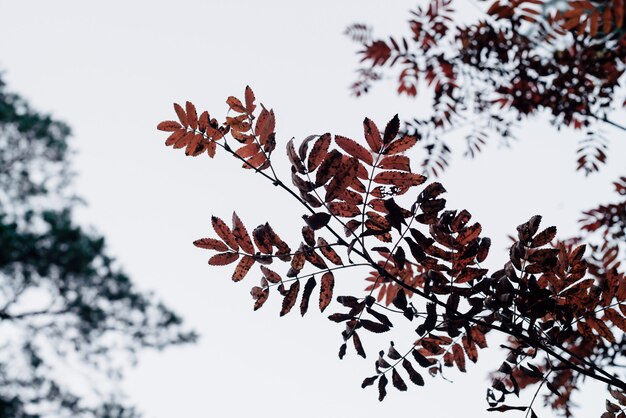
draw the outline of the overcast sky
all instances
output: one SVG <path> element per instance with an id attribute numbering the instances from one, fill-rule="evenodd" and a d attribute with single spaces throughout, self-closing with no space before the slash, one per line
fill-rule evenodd
<path id="1" fill-rule="evenodd" d="M 371 22 L 379 35 L 406 33 L 408 12 L 415 2 L 370 0 L 332 1 L 134 1 L 0 1 L 0 65 L 9 88 L 24 96 L 37 108 L 68 122 L 73 127 L 77 192 L 90 204 L 77 215 L 107 236 L 110 250 L 143 290 L 153 290 L 203 335 L 199 345 L 140 355 L 138 367 L 128 370 L 123 384 L 131 399 L 150 418 L 271 416 L 277 418 L 334 416 L 419 416 L 438 410 L 446 417 L 462 413 L 482 416 L 488 371 L 497 368 L 503 357 L 496 351 L 479 352 L 481 366 L 469 365 L 467 375 L 449 372 L 454 384 L 428 379 L 426 387 L 399 393 L 391 388 L 387 401 L 378 403 L 375 388 L 359 389 L 361 379 L 374 373 L 373 358 L 362 360 L 351 353 L 342 361 L 337 360 L 341 328 L 313 310 L 303 319 L 296 312 L 279 319 L 280 300 L 274 295 L 262 310 L 253 314 L 249 288 L 256 283 L 255 275 L 235 285 L 229 278 L 233 268 L 208 267 L 206 252 L 193 248 L 191 241 L 210 234 L 210 215 L 229 219 L 234 208 L 249 229 L 268 220 L 294 249 L 299 241 L 301 208 L 269 184 L 226 158 L 188 158 L 163 146 L 165 136 L 154 129 L 158 121 L 174 118 L 171 102 L 189 100 L 221 120 L 227 111 L 225 100 L 230 95 L 242 96 L 245 85 L 251 84 L 259 100 L 276 111 L 279 148 L 290 139 L 328 131 L 360 139 L 365 115 L 383 125 L 396 113 L 408 118 L 429 110 L 425 104 L 397 96 L 382 84 L 363 99 L 351 98 L 348 88 L 357 66 L 356 46 L 341 34 L 350 22 Z M 463 159 L 460 145 L 449 170 L 443 177 L 450 208 L 467 208 L 483 226 L 483 233 L 493 239 L 491 267 L 504 260 L 508 234 L 534 214 L 543 214 L 545 225 L 558 225 L 560 237 L 576 235 L 580 211 L 613 199 L 611 182 L 624 173 L 626 142 L 621 133 L 607 126 L 606 134 L 612 140 L 609 161 L 600 174 L 587 178 L 575 171 L 576 131 L 557 132 L 543 120 L 525 123 L 512 149 L 500 149 L 495 143 L 474 160 Z M 366 338 L 365 343 L 371 358 L 392 339 L 406 347 L 416 337 L 410 326 L 382 339 Z M 352 272 L 338 277 L 337 294 L 357 292 L 365 286 L 362 276 Z M 580 401 L 585 408 L 580 416 L 598 415 L 604 403 L 601 392 L 590 389 Z M 478 12 L 463 1 L 466 19 Z M 287 164 L 276 163 L 288 180 Z"/>

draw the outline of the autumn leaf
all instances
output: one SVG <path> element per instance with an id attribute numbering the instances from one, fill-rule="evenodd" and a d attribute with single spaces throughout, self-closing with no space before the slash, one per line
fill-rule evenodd
<path id="1" fill-rule="evenodd" d="M 246 109 L 243 105 L 240 100 L 233 96 L 229 96 L 226 102 L 233 111 L 240 113 L 246 113 Z"/>
<path id="2" fill-rule="evenodd" d="M 274 283 L 279 283 L 281 282 L 281 278 L 279 274 L 268 268 L 264 266 L 260 266 L 261 272 L 262 270 L 263 275 L 269 282 Z"/>
<path id="3" fill-rule="evenodd" d="M 474 223 L 474 224 L 466 228 L 459 233 L 456 239 L 456 242 L 461 245 L 465 245 L 471 241 L 479 237 L 482 230 L 482 226 L 478 223 Z"/>
<path id="4" fill-rule="evenodd" d="M 372 120 L 365 118 L 363 123 L 364 127 L 364 134 L 366 141 L 372 152 L 379 153 L 382 147 L 382 139 L 378 128 Z"/>
<path id="5" fill-rule="evenodd" d="M 323 312 L 330 303 L 332 299 L 334 284 L 334 276 L 332 272 L 328 271 L 329 272 L 324 273 L 321 279 L 321 283 L 319 305 L 320 311 Z"/>
<path id="6" fill-rule="evenodd" d="M 314 276 L 311 276 L 307 281 L 304 288 L 301 302 L 300 307 L 301 315 L 304 316 L 308 309 L 309 301 L 311 295 L 316 285 L 316 282 Z"/>
<path id="7" fill-rule="evenodd" d="M 307 165 L 309 172 L 315 171 L 319 166 L 325 159 L 328 154 L 328 149 L 330 145 L 331 141 L 331 136 L 329 133 L 325 133 L 316 140 L 308 157 L 307 161 Z"/>
<path id="8" fill-rule="evenodd" d="M 606 340 L 610 343 L 615 343 L 616 341 L 615 337 L 604 321 L 598 319 L 594 317 L 587 317 L 586 321 L 602 338 Z"/>
<path id="9" fill-rule="evenodd" d="M 283 300 L 282 304 L 282 308 L 279 316 L 283 316 L 289 312 L 295 304 L 298 294 L 300 286 L 300 281 L 296 279 L 290 287 L 286 295 Z"/>
<path id="10" fill-rule="evenodd" d="M 227 252 L 226 253 L 222 253 L 212 256 L 209 260 L 209 264 L 216 266 L 226 265 L 231 263 L 235 261 L 239 258 L 239 253 Z"/>
<path id="11" fill-rule="evenodd" d="M 196 130 L 198 126 L 198 119 L 197 112 L 195 107 L 192 102 L 187 101 L 186 104 L 186 109 L 187 121 L 189 125 L 189 126 L 192 130 Z"/>
<path id="12" fill-rule="evenodd" d="M 323 237 L 318 237 L 317 244 L 323 256 L 327 258 L 331 262 L 336 265 L 343 265 L 343 262 L 340 257 L 337 253 L 329 244 Z"/>
<path id="13" fill-rule="evenodd" d="M 373 165 L 373 158 L 370 152 L 353 140 L 342 136 L 336 135 L 335 137 L 335 141 L 339 147 L 340 147 L 349 154 L 368 164 L 369 165 Z"/>
<path id="14" fill-rule="evenodd" d="M 469 282 L 485 275 L 489 271 L 486 269 L 481 269 L 470 267 L 466 267 L 457 277 L 454 281 L 456 285 L 457 284 L 461 284 Z"/>
<path id="15" fill-rule="evenodd" d="M 531 246 L 532 248 L 540 247 L 547 244 L 553 240 L 556 235 L 557 231 L 556 227 L 552 226 L 552 227 L 547 228 L 538 234 L 532 239 Z"/>
<path id="16" fill-rule="evenodd" d="M 397 170 L 409 172 L 411 171 L 410 164 L 410 159 L 403 155 L 396 155 L 392 156 L 384 157 L 379 163 L 378 167 L 385 169 L 392 170 Z"/>
<path id="17" fill-rule="evenodd" d="M 249 86 L 246 86 L 245 91 L 245 109 L 248 114 L 252 114 L 256 108 L 256 105 L 254 104 L 255 100 L 255 96 L 252 90 Z"/>
<path id="18" fill-rule="evenodd" d="M 292 165 L 298 173 L 304 174 L 307 172 L 305 167 L 299 156 L 296 151 L 293 142 L 292 138 L 287 144 L 287 154 L 290 161 Z"/>
<path id="19" fill-rule="evenodd" d="M 319 167 L 316 172 L 316 176 L 315 183 L 318 187 L 323 185 L 335 175 L 339 166 L 342 162 L 343 157 L 341 153 L 337 150 L 333 150 L 325 156 Z"/>
<path id="20" fill-rule="evenodd" d="M 383 184 L 392 185 L 400 187 L 407 187 L 416 186 L 422 184 L 427 178 L 419 174 L 414 173 L 410 173 L 398 171 L 384 171 L 379 173 L 374 176 L 373 181 L 379 184 Z"/>
<path id="21" fill-rule="evenodd" d="M 187 119 L 186 113 L 180 105 L 176 103 L 174 103 L 174 108 L 177 115 L 182 126 L 186 128 L 189 126 Z"/>
<path id="22" fill-rule="evenodd" d="M 401 138 L 394 141 L 384 149 L 384 154 L 389 155 L 397 154 L 408 150 L 414 146 L 418 141 L 416 137 L 410 136 L 405 136 Z"/>
<path id="23" fill-rule="evenodd" d="M 239 249 L 239 246 L 234 235 L 231 231 L 229 227 L 219 218 L 213 215 L 211 219 L 213 228 L 220 238 L 231 248 L 236 251 Z"/>
<path id="24" fill-rule="evenodd" d="M 346 218 L 354 217 L 360 214 L 361 212 L 360 208 L 356 205 L 343 202 L 331 202 L 328 206 L 331 213 L 336 216 L 343 217 L 348 217 Z"/>
<path id="25" fill-rule="evenodd" d="M 462 347 L 458 344 L 454 344 L 452 347 L 452 352 L 453 356 L 458 368 L 461 372 L 465 372 L 466 371 L 465 366 L 465 356 Z"/>
<path id="26" fill-rule="evenodd" d="M 255 311 L 262 307 L 268 298 L 269 294 L 269 290 L 267 289 L 262 288 L 258 286 L 256 286 L 252 288 L 251 293 L 252 296 L 255 301 L 254 308 Z"/>
<path id="27" fill-rule="evenodd" d="M 233 212 L 232 219 L 233 225 L 233 229 L 232 233 L 236 241 L 245 253 L 254 254 L 255 250 L 249 235 L 244 225 L 240 219 L 235 212 Z"/>
<path id="28" fill-rule="evenodd" d="M 248 272 L 253 265 L 255 261 L 253 257 L 246 255 L 241 258 L 232 276 L 232 280 L 236 282 L 242 280 Z"/>
<path id="29" fill-rule="evenodd" d="M 228 250 L 228 246 L 221 241 L 211 238 L 204 238 L 194 241 L 193 243 L 195 246 L 200 248 L 219 251 L 224 252 Z"/>
<path id="30" fill-rule="evenodd" d="M 182 129 L 182 127 L 178 122 L 172 121 L 162 121 L 157 125 L 157 129 L 163 131 L 176 131 L 180 129 Z"/>
<path id="31" fill-rule="evenodd" d="M 324 199 L 325 202 L 329 202 L 341 195 L 346 188 L 354 185 L 354 181 L 358 167 L 358 161 L 354 156 L 340 163 L 336 170 L 336 174 L 328 185 Z"/>

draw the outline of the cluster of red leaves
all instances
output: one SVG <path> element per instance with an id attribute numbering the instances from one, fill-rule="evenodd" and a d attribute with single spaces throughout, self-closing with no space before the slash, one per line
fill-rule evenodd
<path id="1" fill-rule="evenodd" d="M 623 30 L 624 0 L 582 1 L 566 1 L 564 9 L 559 9 L 548 0 L 492 0 L 484 18 L 471 25 L 453 25 L 453 0 L 429 0 L 428 7 L 418 7 L 412 14 L 410 22 L 411 39 L 375 39 L 355 35 L 355 29 L 347 31 L 363 48 L 359 53 L 365 66 L 359 71 L 359 79 L 353 84 L 353 92 L 358 96 L 368 91 L 373 81 L 380 79 L 385 67 L 398 68 L 398 93 L 416 97 L 421 88 L 430 87 L 433 97 L 433 114 L 429 117 L 407 121 L 406 131 L 422 139 L 427 155 L 422 165 L 426 172 L 435 174 L 445 168 L 450 150 L 441 136 L 464 120 L 470 120 L 475 130 L 467 138 L 466 155 L 474 156 L 485 144 L 490 131 L 506 142 L 515 121 L 548 110 L 556 127 L 567 126 L 588 131 L 579 148 L 578 169 L 590 174 L 606 161 L 606 142 L 598 131 L 600 123 L 606 121 L 623 77 L 626 54 L 626 37 Z M 367 27 L 359 23 L 360 33 Z"/>
<path id="2" fill-rule="evenodd" d="M 594 255 L 584 258 L 585 246 L 562 242 L 551 247 L 556 235 L 555 226 L 539 231 L 540 217 L 536 216 L 518 227 L 517 239 L 510 249 L 510 260 L 499 270 L 491 273 L 480 265 L 487 259 L 491 240 L 481 236 L 482 228 L 466 210 L 446 210 L 445 190 L 440 183 L 431 183 L 417 191 L 427 178 L 414 172 L 406 152 L 418 143 L 415 137 L 401 134 L 397 115 L 381 131 L 374 122 L 366 118 L 363 124 L 364 143 L 339 135 L 325 134 L 306 137 L 297 147 L 291 139 L 285 149 L 291 164 L 291 187 L 282 182 L 272 168 L 271 154 L 276 145 L 274 113 L 263 108 L 257 117 L 253 91 L 247 87 L 245 104 L 232 96 L 227 101 L 231 110 L 239 114 L 220 124 L 203 112 L 197 122 L 195 107 L 188 102 L 185 110 L 175 105 L 180 122 L 160 122 L 158 129 L 173 132 L 165 144 L 187 149 L 187 155 L 198 155 L 205 150 L 213 157 L 217 146 L 298 200 L 309 213 L 303 216 L 302 240 L 295 251 L 266 223 L 253 229 L 251 234 L 235 213 L 230 226 L 218 217 L 211 217 L 215 236 L 194 241 L 195 246 L 215 252 L 208 264 L 220 266 L 237 262 L 232 279 L 240 282 L 256 264 L 262 275 L 260 283 L 251 289 L 255 310 L 266 304 L 273 287 L 282 298 L 281 316 L 290 312 L 299 299 L 302 316 L 308 311 L 310 299 L 320 277 L 319 307 L 322 312 L 332 303 L 336 271 L 361 267 L 369 269 L 367 294 L 363 297 L 348 295 L 335 298 L 343 311 L 331 314 L 328 319 L 345 325 L 339 357 L 345 357 L 350 342 L 359 356 L 367 357 L 361 336 L 364 332 L 385 333 L 395 325 L 383 308 L 391 311 L 402 321 L 417 322 L 417 339 L 401 354 L 393 343 L 375 359 L 376 374 L 363 380 L 363 388 L 377 383 L 380 401 L 386 396 L 389 377 L 396 390 L 407 391 L 406 377 L 419 387 L 425 383 L 419 368 L 425 368 L 430 376 L 442 375 L 444 367 L 455 367 L 465 373 L 468 361 L 477 362 L 479 349 L 487 347 L 487 334 L 496 330 L 510 337 L 509 356 L 499 369 L 487 396 L 492 411 L 525 410 L 533 416 L 532 404 L 521 406 L 504 405 L 504 398 L 534 384 L 547 387 L 552 406 L 569 414 L 572 394 L 584 376 L 609 384 L 616 400 L 621 404 L 626 383 L 605 370 L 616 365 L 618 333 L 626 331 L 626 278 L 610 255 L 596 265 Z M 602 210 L 588 215 L 599 221 L 587 224 L 590 231 L 607 226 Z M 616 404 L 607 400 L 608 413 L 616 416 Z M 240 146 L 234 150 L 228 142 L 227 132 Z M 619 182 L 617 192 L 624 194 L 626 184 Z M 267 267 L 276 262 L 284 263 L 283 269 Z M 371 294 L 378 289 L 378 300 Z"/>

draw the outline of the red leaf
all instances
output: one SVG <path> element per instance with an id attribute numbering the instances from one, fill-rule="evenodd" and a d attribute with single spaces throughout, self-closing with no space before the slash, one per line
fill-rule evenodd
<path id="1" fill-rule="evenodd" d="M 307 160 L 307 164 L 309 172 L 316 170 L 318 166 L 322 163 L 328 154 L 328 149 L 330 145 L 331 140 L 331 136 L 329 133 L 325 133 L 316 140 L 310 153 Z"/>
<path id="2" fill-rule="evenodd" d="M 229 96 L 226 102 L 233 111 L 240 113 L 246 113 L 246 109 L 242 104 L 240 100 L 233 96 Z"/>
<path id="3" fill-rule="evenodd" d="M 165 143 L 166 146 L 171 146 L 175 144 L 183 135 L 186 135 L 187 131 L 183 129 L 182 129 L 174 131 L 166 140 Z"/>
<path id="4" fill-rule="evenodd" d="M 305 285 L 300 306 L 301 313 L 302 317 L 306 313 L 308 309 L 309 301 L 311 294 L 316 285 L 316 282 L 313 276 L 311 276 Z"/>
<path id="5" fill-rule="evenodd" d="M 377 183 L 382 184 L 392 185 L 400 187 L 405 187 L 416 186 L 422 184 L 427 178 L 419 174 L 395 171 L 384 171 L 379 173 L 374 177 L 373 181 Z"/>
<path id="6" fill-rule="evenodd" d="M 332 299 L 334 284 L 334 275 L 330 272 L 325 272 L 321 279 L 320 298 L 319 303 L 320 311 L 323 312 L 330 303 Z"/>
<path id="7" fill-rule="evenodd" d="M 255 98 L 255 96 L 252 90 L 249 86 L 246 86 L 245 93 L 245 100 L 246 104 L 245 107 L 246 111 L 248 114 L 252 114 L 256 108 L 256 105 L 254 104 Z"/>
<path id="8" fill-rule="evenodd" d="M 260 266 L 260 268 L 264 276 L 269 282 L 274 283 L 280 283 L 281 281 L 281 277 L 275 272 L 268 268 L 264 266 Z"/>
<path id="9" fill-rule="evenodd" d="M 253 257 L 246 255 L 241 258 L 232 276 L 232 280 L 236 282 L 242 280 L 251 268 L 255 261 Z"/>
<path id="10" fill-rule="evenodd" d="M 373 158 L 370 152 L 353 140 L 342 136 L 336 135 L 335 137 L 335 141 L 339 147 L 340 147 L 349 154 L 361 160 L 369 165 L 373 165 Z"/>
<path id="11" fill-rule="evenodd" d="M 461 284 L 469 282 L 485 275 L 489 271 L 486 269 L 481 269 L 470 267 L 466 267 L 458 277 L 454 281 L 455 284 Z"/>
<path id="12" fill-rule="evenodd" d="M 305 259 L 316 267 L 317 267 L 321 269 L 327 269 L 328 267 L 323 258 L 318 255 L 315 251 L 311 250 L 306 250 L 305 253 Z"/>
<path id="13" fill-rule="evenodd" d="M 182 127 L 178 122 L 172 121 L 162 121 L 157 125 L 157 129 L 163 131 L 175 131 L 182 128 Z"/>
<path id="14" fill-rule="evenodd" d="M 344 202 L 333 202 L 329 204 L 329 209 L 332 214 L 339 217 L 353 217 L 358 215 L 361 213 L 360 209 L 357 205 L 351 204 Z"/>
<path id="15" fill-rule="evenodd" d="M 188 127 L 187 117 L 185 112 L 182 107 L 178 104 L 174 102 L 174 108 L 180 122 L 185 128 Z"/>
<path id="16" fill-rule="evenodd" d="M 187 121 L 191 129 L 196 130 L 198 126 L 198 118 L 195 106 L 191 102 L 187 101 L 186 103 L 186 107 Z"/>
<path id="17" fill-rule="evenodd" d="M 266 225 L 260 225 L 254 229 L 252 233 L 254 241 L 257 247 L 262 253 L 267 254 L 272 254 L 272 242 L 267 229 Z"/>
<path id="18" fill-rule="evenodd" d="M 202 134 L 198 133 L 193 136 L 193 137 L 187 146 L 185 153 L 188 156 L 196 156 L 200 154 L 203 150 L 203 147 L 200 145 L 204 138 Z"/>
<path id="19" fill-rule="evenodd" d="M 324 238 L 318 237 L 317 244 L 322 254 L 331 262 L 336 265 L 344 265 L 340 257 Z"/>
<path id="20" fill-rule="evenodd" d="M 465 356 L 462 347 L 458 344 L 454 344 L 452 347 L 452 353 L 457 366 L 461 372 L 465 372 L 466 371 L 465 366 Z"/>
<path id="21" fill-rule="evenodd" d="M 289 274 L 288 272 L 286 276 L 293 277 L 299 273 L 302 269 L 304 265 L 306 258 L 303 249 L 302 243 L 299 248 L 294 255 L 291 261 L 291 268 Z"/>
<path id="22" fill-rule="evenodd" d="M 215 216 L 212 216 L 212 225 L 215 231 L 222 240 L 231 248 L 236 251 L 239 249 L 239 246 L 234 235 L 231 231 L 229 227 L 219 218 Z"/>
<path id="23" fill-rule="evenodd" d="M 410 160 L 407 156 L 400 155 L 385 157 L 379 163 L 378 167 L 386 169 L 395 170 L 405 171 L 409 172 L 411 171 L 410 164 Z"/>
<path id="24" fill-rule="evenodd" d="M 405 136 L 393 142 L 384 150 L 384 154 L 390 155 L 395 154 L 406 151 L 414 146 L 418 141 L 417 137 L 409 136 Z"/>
<path id="25" fill-rule="evenodd" d="M 304 174 L 307 172 L 302 161 L 301 160 L 296 151 L 293 142 L 292 138 L 287 144 L 287 154 L 292 166 L 293 166 L 298 173 Z"/>
<path id="26" fill-rule="evenodd" d="M 237 150 L 235 154 L 243 158 L 248 158 L 259 153 L 260 149 L 258 144 L 254 142 L 253 141 L 252 143 L 245 145 Z"/>
<path id="27" fill-rule="evenodd" d="M 594 317 L 587 317 L 586 321 L 600 336 L 606 340 L 611 343 L 615 343 L 616 341 L 615 337 L 611 331 L 603 321 L 598 319 Z"/>
<path id="28" fill-rule="evenodd" d="M 256 286 L 252 288 L 251 293 L 252 296 L 255 300 L 254 309 L 255 311 L 259 309 L 265 302 L 268 298 L 269 294 L 269 289 L 265 288 L 266 289 Z"/>
<path id="29" fill-rule="evenodd" d="M 327 203 L 333 200 L 343 193 L 349 186 L 354 186 L 354 183 L 358 166 L 358 160 L 354 157 L 342 161 L 337 170 L 336 174 L 328 185 L 324 199 Z"/>
<path id="30" fill-rule="evenodd" d="M 290 287 L 286 295 L 283 300 L 281 312 L 280 311 L 280 316 L 283 316 L 289 312 L 295 304 L 299 290 L 300 284 L 299 280 L 296 280 Z"/>
<path id="31" fill-rule="evenodd" d="M 464 245 L 475 239 L 481 234 L 482 228 L 479 223 L 476 223 L 466 228 L 458 234 L 457 239 L 456 237 L 456 242 L 462 245 Z"/>
<path id="32" fill-rule="evenodd" d="M 232 231 L 236 241 L 243 250 L 245 252 L 249 254 L 254 254 L 255 250 L 247 230 L 242 222 L 235 212 L 233 212 L 232 220 L 233 224 L 233 231 Z"/>
<path id="33" fill-rule="evenodd" d="M 462 337 L 462 344 L 465 351 L 468 357 L 472 362 L 476 363 L 476 362 L 478 358 L 478 351 L 476 346 L 473 340 L 469 340 L 466 335 Z"/>
<path id="34" fill-rule="evenodd" d="M 203 111 L 200 116 L 199 119 L 198 124 L 199 128 L 202 132 L 206 131 L 210 123 L 209 119 L 209 115 L 207 111 Z"/>
<path id="35" fill-rule="evenodd" d="M 273 110 L 268 111 L 265 109 L 263 109 L 257 120 L 255 127 L 255 133 L 258 137 L 261 144 L 265 144 L 270 136 L 274 131 L 275 127 L 275 118 Z"/>
<path id="36" fill-rule="evenodd" d="M 223 252 L 228 250 L 228 247 L 223 242 L 216 239 L 210 238 L 203 238 L 195 241 L 193 243 L 196 247 Z"/>
<path id="37" fill-rule="evenodd" d="M 557 231 L 556 227 L 552 226 L 552 227 L 547 228 L 538 234 L 532 239 L 531 246 L 532 248 L 540 247 L 547 244 L 555 238 Z"/>
<path id="38" fill-rule="evenodd" d="M 382 145 L 382 141 L 381 136 L 379 130 L 373 121 L 367 118 L 365 118 L 363 123 L 364 127 L 364 133 L 366 141 L 373 152 L 379 153 L 381 149 Z"/>
<path id="39" fill-rule="evenodd" d="M 193 131 L 187 131 L 181 136 L 179 138 L 174 144 L 174 149 L 179 149 L 187 146 L 191 140 L 192 140 L 195 135 Z"/>
<path id="40" fill-rule="evenodd" d="M 325 184 L 336 172 L 339 166 L 342 162 L 342 155 L 338 150 L 333 150 L 325 156 L 318 169 L 316 173 L 316 177 L 315 184 L 318 186 Z"/>
<path id="41" fill-rule="evenodd" d="M 211 265 L 217 266 L 222 265 L 226 265 L 231 263 L 235 261 L 239 258 L 239 254 L 232 252 L 223 253 L 217 254 L 211 257 L 208 262 Z"/>

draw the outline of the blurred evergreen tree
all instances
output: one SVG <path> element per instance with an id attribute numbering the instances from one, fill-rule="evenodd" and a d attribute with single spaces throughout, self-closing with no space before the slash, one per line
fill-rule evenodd
<path id="1" fill-rule="evenodd" d="M 0 77 L 0 333 L 0 417 L 105 417 L 128 418 L 137 416 L 135 410 L 117 403 L 118 393 L 103 394 L 95 382 L 93 393 L 100 393 L 102 405 L 94 406 L 96 400 L 71 388 L 72 377 L 67 372 L 67 367 L 96 369 L 109 379 L 120 378 L 122 366 L 133 360 L 137 349 L 148 347 L 160 349 L 171 345 L 195 342 L 197 334 L 183 329 L 181 318 L 149 294 L 140 292 L 107 252 L 104 238 L 75 224 L 72 218 L 72 209 L 79 201 L 69 189 L 72 177 L 69 167 L 70 150 L 68 144 L 69 126 L 35 110 L 19 95 L 9 93 Z"/>

